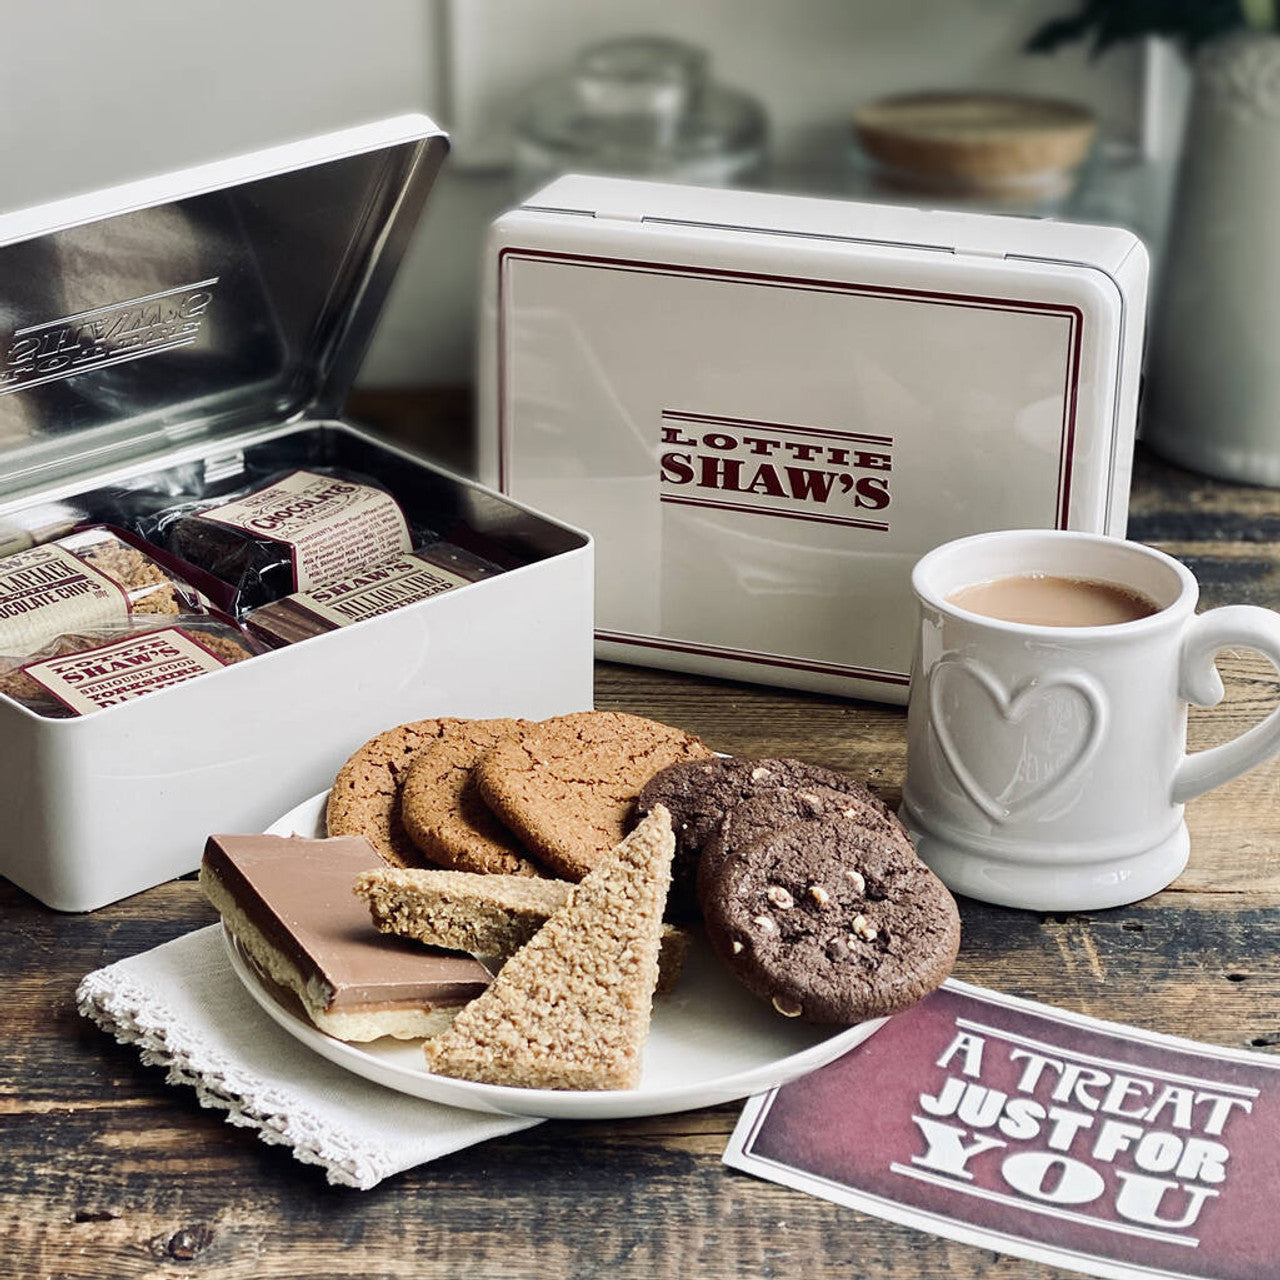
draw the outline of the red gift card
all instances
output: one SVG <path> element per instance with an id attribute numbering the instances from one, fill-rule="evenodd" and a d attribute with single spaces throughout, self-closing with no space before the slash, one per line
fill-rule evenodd
<path id="1" fill-rule="evenodd" d="M 1210 1046 L 1075 1015 L 952 981 L 837 1062 L 748 1103 L 723 1159 L 732 1166 L 884 1218 L 979 1246 L 1119 1280 L 1183 1277 L 1199 1280 L 1273 1280 L 1280 1272 L 1280 1059 Z"/>

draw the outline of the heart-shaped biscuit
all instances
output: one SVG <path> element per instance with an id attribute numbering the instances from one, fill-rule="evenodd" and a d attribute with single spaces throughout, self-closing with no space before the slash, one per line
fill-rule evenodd
<path id="1" fill-rule="evenodd" d="M 710 757 L 712 753 L 696 738 L 675 728 L 619 712 L 580 712 L 532 724 L 500 741 L 480 759 L 473 776 L 482 798 L 539 861 L 568 880 L 579 881 L 623 839 L 636 797 L 650 777 L 677 761 Z"/>

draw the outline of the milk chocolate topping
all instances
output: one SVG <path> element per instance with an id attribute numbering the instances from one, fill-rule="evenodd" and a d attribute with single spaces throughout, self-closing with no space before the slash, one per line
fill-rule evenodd
<path id="1" fill-rule="evenodd" d="M 259 835 L 213 835 L 206 844 L 204 862 L 257 928 L 298 966 L 306 978 L 319 980 L 334 992 L 327 1008 L 352 1012 L 375 1006 L 386 1009 L 400 1003 L 429 1007 L 461 1004 L 478 996 L 492 980 L 488 970 L 470 955 L 413 944 L 376 931 L 366 904 L 352 893 L 353 882 L 361 872 L 386 866 L 364 837 L 313 839 Z"/>

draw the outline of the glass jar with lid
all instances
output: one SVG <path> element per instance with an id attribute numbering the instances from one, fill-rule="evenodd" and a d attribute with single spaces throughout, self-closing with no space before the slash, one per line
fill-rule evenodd
<path id="1" fill-rule="evenodd" d="M 663 37 L 627 37 L 590 46 L 581 51 L 569 71 L 537 88 L 519 110 L 515 124 L 517 185 L 522 194 L 566 172 L 643 176 L 706 185 L 734 185 L 750 182 L 759 175 L 765 155 L 766 119 L 762 106 L 749 95 L 711 81 L 706 52 L 696 46 Z"/>

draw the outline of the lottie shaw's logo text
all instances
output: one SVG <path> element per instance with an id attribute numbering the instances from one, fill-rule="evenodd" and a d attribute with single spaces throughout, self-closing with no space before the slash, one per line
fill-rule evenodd
<path id="1" fill-rule="evenodd" d="M 14 329 L 6 344 L 0 338 L 0 396 L 186 346 L 197 342 L 219 279 L 212 278 Z"/>
<path id="2" fill-rule="evenodd" d="M 661 425 L 660 501 L 666 502 L 887 531 L 891 499 L 892 437 L 665 410 Z"/>

